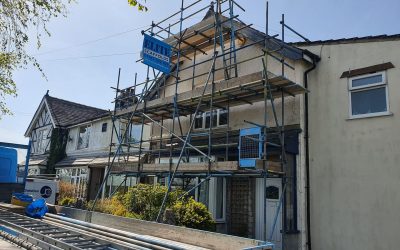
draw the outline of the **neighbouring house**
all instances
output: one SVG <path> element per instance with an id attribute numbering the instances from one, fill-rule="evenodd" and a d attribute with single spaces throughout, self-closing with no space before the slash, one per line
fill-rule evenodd
<path id="1" fill-rule="evenodd" d="M 30 175 L 37 175 L 56 174 L 61 180 L 73 184 L 76 197 L 83 200 L 94 200 L 101 184 L 103 182 L 109 161 L 113 161 L 114 155 L 110 155 L 110 145 L 113 150 L 123 143 L 119 138 L 115 138 L 111 142 L 111 135 L 115 129 L 120 133 L 126 126 L 122 124 L 112 122 L 108 111 L 53 97 L 46 93 L 41 102 L 25 134 L 31 140 L 31 154 L 28 171 Z M 127 137 L 122 140 L 126 141 L 140 140 L 140 131 L 141 127 L 131 126 Z M 110 192 L 113 186 L 118 185 L 118 176 L 112 176 L 107 184 L 108 188 L 102 193 L 102 197 Z M 138 157 L 130 157 L 129 162 L 132 166 L 137 165 Z M 127 183 L 131 186 L 136 184 L 136 177 L 130 178 Z M 119 156 L 114 159 L 116 164 L 123 158 Z M 125 102 L 120 108 L 129 106 L 129 100 Z M 114 171 L 124 171 L 124 168 L 115 168 Z M 121 145 L 121 151 L 126 149 L 126 145 Z M 143 134 L 149 134 L 147 127 Z"/>
<path id="2" fill-rule="evenodd" d="M 117 122 L 113 123 L 108 113 L 107 115 L 93 120 L 88 120 L 68 127 L 68 138 L 65 149 L 66 157 L 56 163 L 57 174 L 64 180 L 74 184 L 76 188 L 76 197 L 86 200 L 94 200 L 99 190 L 109 166 L 110 162 L 114 161 L 115 165 L 125 157 L 120 155 L 114 159 L 114 155 L 110 155 L 110 145 L 112 152 L 121 143 L 121 152 L 125 150 L 127 146 L 123 145 L 122 138 L 114 138 L 111 142 L 111 135 L 113 130 L 117 130 L 120 134 L 125 126 Z M 105 188 L 98 198 L 104 197 L 104 195 L 111 195 L 111 192 L 120 184 L 118 175 L 112 175 L 108 180 Z M 124 167 L 116 167 L 111 171 L 122 172 L 127 171 L 131 168 L 137 165 L 138 157 L 131 157 L 125 156 L 128 157 L 129 166 L 125 163 Z M 137 129 L 141 128 L 132 126 L 128 135 L 124 140 L 140 140 Z M 131 186 L 136 185 L 136 177 L 131 177 L 126 182 L 126 186 Z"/>
<path id="3" fill-rule="evenodd" d="M 65 158 L 70 149 L 70 141 L 78 135 L 72 135 L 72 133 L 77 132 L 74 128 L 78 125 L 84 123 L 90 123 L 92 121 L 106 121 L 110 119 L 108 111 L 68 101 L 50 96 L 47 92 L 40 103 L 30 124 L 25 134 L 25 136 L 30 138 L 31 144 L 31 154 L 28 171 L 30 176 L 31 175 L 56 174 L 56 164 Z M 77 148 L 88 147 L 90 130 L 84 128 L 79 131 L 79 144 Z M 76 179 L 71 179 L 74 184 L 77 183 Z M 67 166 L 72 169 L 73 165 Z"/>
<path id="4" fill-rule="evenodd" d="M 310 42 L 293 44 L 302 49 L 306 49 L 318 55 L 321 59 L 308 75 L 308 104 L 305 108 L 308 113 L 309 154 L 308 152 L 310 200 L 309 207 L 311 242 L 313 249 L 352 249 L 356 250 L 375 249 L 399 249 L 398 229 L 400 222 L 397 218 L 400 205 L 400 195 L 398 191 L 400 186 L 400 137 L 397 132 L 400 127 L 400 35 L 396 34 Z"/>

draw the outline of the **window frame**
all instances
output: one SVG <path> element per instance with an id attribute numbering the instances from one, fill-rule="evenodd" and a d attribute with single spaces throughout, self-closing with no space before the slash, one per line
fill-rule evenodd
<path id="1" fill-rule="evenodd" d="M 46 153 L 46 149 L 48 145 L 49 141 L 51 137 L 49 137 L 50 131 L 52 129 L 47 126 L 45 126 L 45 127 L 37 129 L 36 134 L 36 154 L 44 154 Z M 42 137 L 45 136 L 45 138 Z"/>
<path id="2" fill-rule="evenodd" d="M 101 128 L 101 132 L 103 133 L 107 132 L 108 126 L 108 122 L 103 122 Z"/>
<path id="3" fill-rule="evenodd" d="M 388 84 L 387 80 L 386 71 L 380 71 L 374 73 L 359 75 L 361 76 L 356 76 L 348 78 L 348 91 L 349 105 L 348 109 L 349 115 L 349 119 L 356 119 L 361 118 L 376 117 L 381 116 L 390 115 L 389 96 Z M 352 100 L 352 93 L 365 91 L 382 88 L 384 87 L 385 89 L 386 105 L 387 109 L 386 111 L 380 112 L 367 113 L 365 114 L 353 115 L 352 106 L 353 105 Z M 377 76 L 378 75 L 382 75 L 382 81 L 377 83 L 369 84 L 361 86 L 353 87 L 352 84 L 354 80 L 356 80 L 370 77 Z"/>
<path id="4" fill-rule="evenodd" d="M 226 209 L 227 189 L 227 182 L 225 177 L 211 177 L 209 181 L 209 202 L 208 207 L 216 223 L 225 223 L 226 221 Z M 217 178 L 220 178 L 222 181 L 222 217 L 218 218 L 217 217 L 217 195 L 218 189 Z"/>
<path id="5" fill-rule="evenodd" d="M 93 128 L 92 124 L 86 124 L 88 125 L 83 125 L 78 127 L 77 131 L 77 135 L 76 150 L 84 150 L 89 148 L 90 146 L 90 137 L 92 130 L 92 126 Z M 79 146 L 80 132 L 80 131 L 82 127 L 86 128 L 86 129 L 90 127 L 90 129 L 88 137 L 88 143 L 87 147 L 80 148 Z"/>
<path id="6" fill-rule="evenodd" d="M 228 126 L 229 116 L 229 109 L 216 109 L 211 112 L 215 112 L 217 113 L 217 121 L 215 125 L 213 122 L 213 127 L 211 128 L 221 128 L 226 127 Z M 201 118 L 202 120 L 201 124 L 203 125 L 200 127 L 196 127 L 196 121 L 193 129 L 196 130 L 203 130 L 208 129 L 210 128 L 206 127 L 207 115 L 210 115 L 210 120 L 211 118 L 212 120 L 212 113 L 210 114 L 210 111 L 205 111 L 207 112 L 202 112 L 201 114 L 197 114 L 195 119 Z M 225 113 L 227 113 L 227 124 L 220 125 L 220 116 Z"/>

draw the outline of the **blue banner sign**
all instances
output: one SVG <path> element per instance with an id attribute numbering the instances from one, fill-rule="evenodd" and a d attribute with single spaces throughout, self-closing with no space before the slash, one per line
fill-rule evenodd
<path id="1" fill-rule="evenodd" d="M 170 73 L 171 53 L 171 49 L 172 49 L 170 45 L 159 40 L 151 36 L 144 34 L 143 51 L 143 63 L 160 71 L 164 73 Z"/>

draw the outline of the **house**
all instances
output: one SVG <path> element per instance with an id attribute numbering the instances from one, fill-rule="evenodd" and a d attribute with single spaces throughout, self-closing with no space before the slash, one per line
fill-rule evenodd
<path id="1" fill-rule="evenodd" d="M 397 132 L 400 125 L 399 108 L 400 93 L 399 89 L 400 69 L 400 35 L 396 34 L 310 42 L 295 44 L 299 48 L 308 50 L 320 56 L 321 60 L 308 75 L 308 122 L 309 146 L 308 159 L 310 199 L 309 207 L 311 243 L 313 249 L 398 249 L 398 236 L 397 229 L 400 225 L 398 218 L 398 209 L 400 205 L 399 185 L 400 139 Z"/>
<path id="2" fill-rule="evenodd" d="M 31 144 L 31 156 L 28 170 L 30 175 L 56 174 L 56 164 L 65 158 L 66 154 L 72 151 L 70 144 L 74 137 L 76 142 L 79 142 L 75 149 L 87 148 L 89 143 L 89 136 L 91 131 L 90 127 L 82 128 L 78 131 L 75 129 L 81 124 L 90 124 L 95 121 L 103 121 L 106 123 L 110 120 L 109 113 L 105 110 L 100 109 L 64 100 L 50 96 L 48 91 L 42 99 L 26 132 L 25 136 L 30 138 Z M 91 132 L 100 138 L 99 134 L 95 131 Z M 109 144 L 109 141 L 103 140 L 105 144 Z M 92 146 L 97 150 L 98 146 Z M 91 142 L 91 145 L 96 143 Z M 107 128 L 100 128 L 104 130 Z M 64 165 L 62 166 L 71 167 Z"/>
<path id="3" fill-rule="evenodd" d="M 290 249 L 294 246 L 306 245 L 305 189 L 304 170 L 305 159 L 304 134 L 304 95 L 307 91 L 304 87 L 305 73 L 320 59 L 317 55 L 276 39 L 237 21 L 229 22 L 229 18 L 214 12 L 211 7 L 201 22 L 184 28 L 185 33 L 170 34 L 164 41 L 174 47 L 180 46 L 180 53 L 175 53 L 171 56 L 173 65 L 171 73 L 162 75 L 150 82 L 145 80 L 144 92 L 136 94 L 138 102 L 130 107 L 117 110 L 113 119 L 130 124 L 150 126 L 149 150 L 144 150 L 146 161 L 140 162 L 137 168 L 129 171 L 125 176 L 136 176 L 141 182 L 158 183 L 186 190 L 198 201 L 206 204 L 217 223 L 217 231 L 235 235 L 273 241 L 278 249 Z M 223 41 L 217 41 L 220 30 L 225 32 Z M 269 144 L 264 151 L 262 142 L 266 136 Z M 216 18 L 221 23 L 222 29 L 214 25 Z M 234 55 L 224 50 L 236 49 Z M 264 50 L 270 51 L 266 59 Z M 111 164 L 108 168 L 113 169 L 115 164 Z M 265 90 L 269 85 L 272 90 Z M 266 96 L 265 91 L 273 96 Z M 262 59 L 266 60 L 264 68 Z M 126 185 L 120 180 L 121 186 Z M 264 77 L 266 71 L 268 79 Z"/>
<path id="4" fill-rule="evenodd" d="M 227 17 L 213 11 L 212 6 L 200 22 L 172 33 L 160 23 L 145 31 L 175 48 L 171 54 L 172 73 L 160 75 L 145 88 L 137 104 L 128 109 L 117 109 L 114 118 L 125 122 L 128 115 L 132 124 L 151 125 L 149 150 L 145 151 L 147 161 L 142 162 L 125 176 L 135 176 L 150 183 L 159 183 L 185 189 L 197 200 L 207 205 L 217 223 L 217 232 L 271 241 L 280 249 L 397 249 L 396 229 L 399 225 L 396 208 L 400 206 L 397 192 L 399 139 L 394 131 L 399 122 L 396 117 L 398 93 L 397 88 L 399 35 L 344 39 L 298 43 L 288 43 L 258 31 L 236 20 L 234 14 Z M 149 41 L 147 49 L 152 49 Z"/>
<path id="5" fill-rule="evenodd" d="M 68 181 L 76 186 L 76 196 L 83 200 L 94 200 L 100 190 L 100 186 L 104 179 L 109 166 L 112 161 L 117 164 L 125 158 L 123 156 L 119 156 L 114 159 L 113 155 L 110 155 L 110 150 L 113 151 L 121 143 L 120 138 L 115 138 L 111 141 L 113 130 L 118 130 L 120 134 L 124 126 L 120 124 L 112 122 L 107 111 L 107 116 L 100 117 L 94 120 L 88 120 L 68 127 L 68 138 L 65 149 L 66 157 L 56 163 L 55 166 L 57 173 L 64 181 Z M 117 174 L 109 177 L 105 182 L 106 187 L 101 194 L 100 192 L 98 197 L 103 197 L 109 195 L 117 189 L 121 178 Z M 130 166 L 123 168 L 117 168 L 118 172 L 126 171 L 137 165 L 138 157 L 130 157 L 125 163 L 129 162 Z M 138 133 L 135 126 L 131 126 L 130 140 L 138 140 Z M 129 186 L 136 185 L 136 178 L 132 177 L 124 182 Z M 144 134 L 147 134 L 148 129 L 145 129 Z M 127 148 L 123 145 L 122 149 Z"/>
<path id="6" fill-rule="evenodd" d="M 400 35 L 378 36 L 321 41 L 292 43 L 270 36 L 236 20 L 232 13 L 227 17 L 215 11 L 213 4 L 201 21 L 172 34 L 173 26 L 160 23 L 145 31 L 175 48 L 171 56 L 171 73 L 147 75 L 145 81 L 127 89 L 117 89 L 116 107 L 111 119 L 99 117 L 67 125 L 66 156 L 55 164 L 58 173 L 69 177 L 73 183 L 84 183 L 82 198 L 93 199 L 101 191 L 102 196 L 110 196 L 121 187 L 126 188 L 139 182 L 156 183 L 186 190 L 190 196 L 207 205 L 217 223 L 217 232 L 274 242 L 276 249 L 397 249 L 399 223 L 397 212 L 400 202 L 398 191 L 399 175 L 398 167 L 400 138 L 396 134 L 400 121 L 397 116 L 400 107 L 396 101 L 400 98 L 397 83 L 400 76 Z M 102 189 L 100 184 L 106 176 L 106 183 Z M 126 96 L 133 97 L 128 103 L 124 101 Z M 87 176 L 97 176 L 94 182 Z M 141 93 L 138 86 L 144 86 Z"/>

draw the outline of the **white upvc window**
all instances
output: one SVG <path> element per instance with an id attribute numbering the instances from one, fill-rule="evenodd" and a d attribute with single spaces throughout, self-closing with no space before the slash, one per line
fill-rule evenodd
<path id="1" fill-rule="evenodd" d="M 88 168 L 84 167 L 82 168 L 61 168 L 56 170 L 56 173 L 58 177 L 59 177 L 61 181 L 68 182 L 73 185 L 74 189 L 73 192 L 75 197 L 78 198 L 85 199 L 86 197 L 88 181 L 89 176 L 88 175 Z"/>
<path id="2" fill-rule="evenodd" d="M 210 111 L 198 114 L 196 116 L 194 127 L 196 129 L 208 129 L 210 126 L 210 119 L 212 119 L 212 126 L 213 128 L 227 126 L 228 122 L 228 117 L 229 113 L 227 109 L 216 109 L 218 110 L 213 110 L 211 113 Z"/>
<path id="3" fill-rule="evenodd" d="M 361 118 L 388 115 L 390 114 L 389 109 L 388 86 L 386 75 L 386 72 L 379 72 L 377 73 L 367 74 L 360 76 L 349 78 L 349 118 Z"/>
<path id="4" fill-rule="evenodd" d="M 222 177 L 214 177 L 210 179 L 209 196 L 209 210 L 212 214 L 216 222 L 225 222 L 226 216 L 226 178 Z"/>

